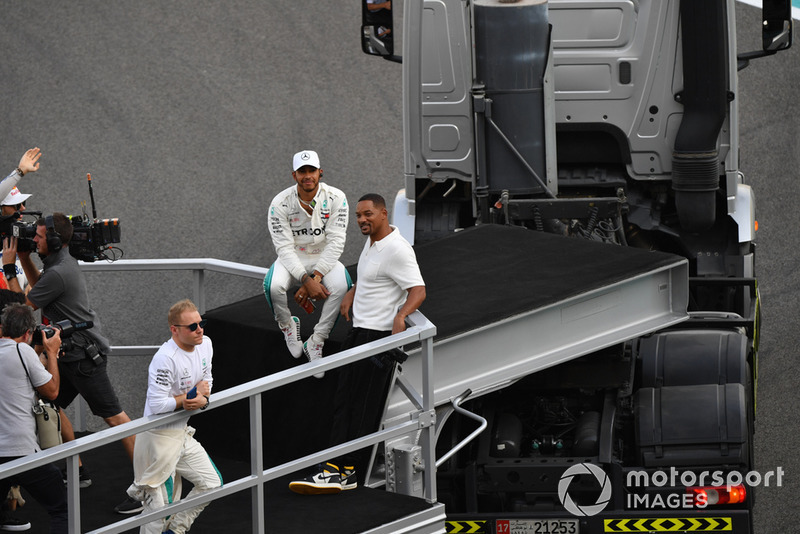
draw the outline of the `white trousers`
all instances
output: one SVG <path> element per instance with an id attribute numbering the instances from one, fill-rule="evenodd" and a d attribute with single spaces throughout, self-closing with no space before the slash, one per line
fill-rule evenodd
<path id="1" fill-rule="evenodd" d="M 186 498 L 222 486 L 222 477 L 201 444 L 193 438 L 194 429 L 187 426 L 181 447 L 176 451 L 170 446 L 165 447 L 172 453 L 177 452 L 178 456 L 174 469 L 175 475 L 155 487 L 146 484 L 132 485 L 128 490 L 128 494 L 144 503 L 144 513 L 162 509 L 168 504 L 180 499 L 181 486 L 180 481 L 182 477 L 189 480 L 194 486 Z M 207 503 L 140 526 L 140 534 L 160 534 L 168 529 L 178 534 L 188 532 L 193 522 L 207 505 Z M 137 436 L 137 447 L 141 446 L 150 448 L 143 454 L 151 455 L 160 445 L 164 445 L 163 436 L 154 436 L 154 440 L 147 440 L 149 431 Z M 170 463 L 170 459 L 151 458 L 163 466 Z"/>
<path id="2" fill-rule="evenodd" d="M 327 338 L 339 315 L 339 309 L 341 300 L 352 284 L 346 269 L 341 262 L 337 262 L 333 269 L 323 277 L 322 284 L 330 291 L 330 295 L 322 303 L 320 318 L 314 329 L 314 337 L 316 342 L 323 343 Z M 293 277 L 280 261 L 276 259 L 265 277 L 263 286 L 265 295 L 278 324 L 285 326 L 291 324 L 291 318 L 292 314 L 288 306 L 288 299 L 287 292 L 291 287 L 299 285 L 300 281 Z M 308 273 L 312 272 L 317 262 L 317 256 L 299 256 Z M 319 306 L 320 302 L 314 302 Z"/>

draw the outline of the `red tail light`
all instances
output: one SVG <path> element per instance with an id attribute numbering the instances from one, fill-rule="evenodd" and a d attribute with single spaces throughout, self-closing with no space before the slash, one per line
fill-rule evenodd
<path id="1" fill-rule="evenodd" d="M 687 487 L 687 493 L 694 496 L 695 506 L 701 507 L 728 504 L 739 504 L 745 502 L 747 493 L 744 485 L 735 485 L 733 486 L 714 486 L 692 487 Z"/>

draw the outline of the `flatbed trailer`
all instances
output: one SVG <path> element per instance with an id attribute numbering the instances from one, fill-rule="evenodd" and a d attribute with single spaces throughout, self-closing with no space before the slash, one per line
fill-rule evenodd
<path id="1" fill-rule="evenodd" d="M 429 294 L 422 311 L 438 327 L 435 342 L 435 405 L 440 406 L 469 389 L 474 397 L 505 387 L 511 381 L 607 347 L 687 320 L 688 270 L 686 259 L 674 255 L 614 246 L 530 231 L 520 227 L 484 224 L 415 248 Z M 398 390 L 390 398 L 386 419 L 402 418 L 411 405 Z M 403 365 L 402 378 L 413 384 L 421 384 L 421 371 L 413 357 Z"/>

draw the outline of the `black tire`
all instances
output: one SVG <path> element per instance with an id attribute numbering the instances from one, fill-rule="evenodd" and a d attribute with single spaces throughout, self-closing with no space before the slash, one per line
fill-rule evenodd
<path id="1" fill-rule="evenodd" d="M 747 416 L 746 418 L 747 424 L 747 465 L 744 471 L 748 472 L 755 469 L 754 447 L 755 419 L 755 407 L 754 384 L 751 365 L 748 361 L 745 368 L 746 377 L 745 392 Z M 746 485 L 747 495 L 747 505 L 749 513 L 750 527 L 750 531 L 754 533 L 754 510 L 756 494 L 756 487 Z"/>

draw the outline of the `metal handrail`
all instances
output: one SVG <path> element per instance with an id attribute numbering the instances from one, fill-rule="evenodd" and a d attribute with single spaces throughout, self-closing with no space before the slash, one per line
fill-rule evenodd
<path id="1" fill-rule="evenodd" d="M 268 481 L 337 456 L 351 452 L 409 432 L 419 432 L 425 465 L 435 466 L 435 415 L 433 395 L 433 338 L 437 328 L 419 310 L 406 318 L 409 326 L 406 331 L 359 346 L 212 394 L 209 411 L 248 398 L 250 410 L 251 474 L 226 484 L 222 487 L 179 501 L 160 510 L 132 517 L 92 531 L 93 534 L 122 532 L 162 517 L 248 489 L 252 492 L 252 532 L 260 534 L 265 533 L 264 484 Z M 265 470 L 263 459 L 261 394 L 322 372 L 326 372 L 396 348 L 420 342 L 423 367 L 422 392 L 408 391 L 422 401 L 422 406 L 409 413 L 408 419 L 379 431 Z M 162 425 L 203 415 L 180 411 L 174 413 L 151 416 L 99 431 L 47 450 L 0 465 L 0 480 L 62 459 L 66 461 L 69 516 L 69 533 L 81 532 L 78 456 L 85 452 Z M 213 259 L 174 259 L 170 260 L 122 260 L 112 263 L 81 263 L 82 270 L 90 272 L 130 270 L 182 270 L 191 269 L 195 271 L 195 298 L 204 303 L 204 274 L 206 270 L 256 278 L 265 276 L 267 269 Z M 435 469 L 425 469 L 425 499 L 431 503 L 436 501 Z M 123 347 L 130 350 L 143 349 L 143 347 Z"/>
<path id="2" fill-rule="evenodd" d="M 170 259 L 145 259 L 119 260 L 111 262 L 78 262 L 84 272 L 131 271 L 174 270 L 200 270 L 218 272 L 254 278 L 264 277 L 269 269 L 267 268 L 212 258 L 174 258 Z"/>
<path id="3" fill-rule="evenodd" d="M 454 411 L 474 420 L 480 423 L 479 427 L 457 444 L 449 451 L 440 457 L 436 462 L 437 469 L 449 459 L 479 435 L 487 428 L 488 424 L 487 420 L 481 416 L 462 408 L 461 403 L 472 393 L 469 389 L 460 395 L 452 399 L 451 402 Z"/>
<path id="4" fill-rule="evenodd" d="M 206 310 L 205 287 L 205 272 L 215 272 L 257 279 L 264 279 L 269 269 L 264 267 L 260 267 L 212 258 L 179 258 L 177 259 L 147 259 L 119 260 L 112 262 L 78 262 L 83 272 L 136 271 L 158 271 L 171 270 L 184 271 L 189 270 L 193 272 L 194 302 L 202 315 Z"/>
<path id="5" fill-rule="evenodd" d="M 173 258 L 171 259 L 133 259 L 125 260 L 89 262 L 78 261 L 79 265 L 84 272 L 92 273 L 103 272 L 121 272 L 128 271 L 132 272 L 149 271 L 192 271 L 193 275 L 192 292 L 193 296 L 192 300 L 198 308 L 199 313 L 203 314 L 206 310 L 206 272 L 214 272 L 256 279 L 264 279 L 269 269 L 261 267 L 212 258 Z M 160 346 L 155 345 L 121 346 L 111 345 L 112 356 L 148 356 L 154 354 Z M 88 405 L 79 395 L 76 405 L 73 426 L 77 431 L 85 431 L 89 414 Z"/>

